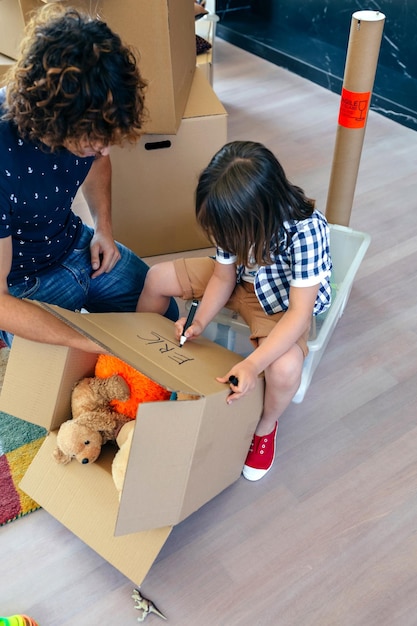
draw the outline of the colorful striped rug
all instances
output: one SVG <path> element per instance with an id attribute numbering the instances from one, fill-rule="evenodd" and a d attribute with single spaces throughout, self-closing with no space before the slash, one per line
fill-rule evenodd
<path id="1" fill-rule="evenodd" d="M 19 489 L 19 483 L 29 465 L 36 454 L 46 434 L 46 430 L 38 426 L 19 419 L 4 413 L 0 411 L 0 525 L 10 522 L 39 508 L 38 504 L 32 500 L 29 496 Z M 8 355 L 8 349 L 4 347 L 0 349 L 0 389 L 2 383 Z"/>

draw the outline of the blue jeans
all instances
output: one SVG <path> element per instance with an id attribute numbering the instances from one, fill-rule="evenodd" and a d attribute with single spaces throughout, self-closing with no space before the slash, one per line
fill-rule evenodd
<path id="1" fill-rule="evenodd" d="M 149 266 L 128 248 L 121 244 L 117 243 L 121 258 L 111 272 L 103 274 L 92 280 L 90 277 L 92 272 L 90 250 L 90 243 L 94 230 L 84 224 L 82 233 L 76 247 L 64 261 L 47 272 L 9 288 L 11 295 L 20 298 L 24 298 L 57 305 L 63 308 L 74 311 L 84 309 L 91 313 L 114 312 L 126 312 L 135 311 L 137 302 L 142 289 Z M 178 319 L 178 306 L 173 298 L 164 316 L 174 321 Z M 0 331 L 0 337 L 7 345 L 11 346 L 13 335 L 4 331 Z"/>

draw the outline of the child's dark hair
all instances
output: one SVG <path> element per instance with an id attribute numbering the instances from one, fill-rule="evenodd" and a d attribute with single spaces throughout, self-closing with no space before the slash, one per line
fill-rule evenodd
<path id="1" fill-rule="evenodd" d="M 22 42 L 20 59 L 9 72 L 7 79 L 6 111 L 3 118 L 13 120 L 22 136 L 32 140 L 42 140 L 53 149 L 63 145 L 64 141 L 70 138 L 76 141 L 86 137 L 92 141 L 101 141 L 103 145 L 120 144 L 125 140 L 134 141 L 140 136 L 144 118 L 144 91 L 146 83 L 141 77 L 133 51 L 122 43 L 120 37 L 98 18 L 92 18 L 71 8 L 63 8 L 56 3 L 46 5 L 36 13 L 27 26 Z"/>
<path id="2" fill-rule="evenodd" d="M 218 246 L 228 252 L 236 255 L 238 264 L 246 264 L 250 255 L 256 263 L 262 265 L 271 263 L 271 245 L 274 241 L 276 248 L 283 233 L 283 223 L 288 220 L 302 220 L 308 218 L 314 211 L 315 201 L 305 196 L 303 190 L 289 182 L 281 165 L 273 153 L 262 144 L 250 141 L 235 141 L 227 144 L 217 152 L 207 167 L 200 176 L 196 192 L 196 211 L 197 221 L 209 238 Z"/>

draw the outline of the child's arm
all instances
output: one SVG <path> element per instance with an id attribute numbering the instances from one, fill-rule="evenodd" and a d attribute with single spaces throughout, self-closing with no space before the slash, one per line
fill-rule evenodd
<path id="1" fill-rule="evenodd" d="M 312 314 L 318 291 L 319 285 L 304 287 L 290 287 L 289 306 L 287 310 L 266 339 L 245 359 L 236 365 L 223 377 L 216 380 L 225 384 L 231 375 L 236 376 L 239 382 L 238 391 L 228 396 L 228 401 L 236 400 L 255 388 L 256 379 L 264 369 L 287 352 L 310 326 Z"/>
<path id="2" fill-rule="evenodd" d="M 208 283 L 201 301 L 194 318 L 192 325 L 186 330 L 185 335 L 188 339 L 199 336 L 216 315 L 228 301 L 236 284 L 236 267 L 235 263 L 229 264 L 222 264 L 216 261 L 213 274 Z M 179 338 L 183 330 L 185 319 L 181 318 L 176 324 L 176 331 Z"/>

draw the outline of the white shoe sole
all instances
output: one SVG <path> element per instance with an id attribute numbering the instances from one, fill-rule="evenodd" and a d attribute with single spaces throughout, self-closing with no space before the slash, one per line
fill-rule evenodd
<path id="1" fill-rule="evenodd" d="M 244 478 L 250 481 L 255 481 L 259 480 L 265 476 L 270 470 L 272 468 L 272 464 L 271 463 L 271 467 L 265 470 L 261 469 L 252 468 L 252 467 L 245 465 L 244 466 L 242 472 L 242 476 L 243 474 Z"/>

